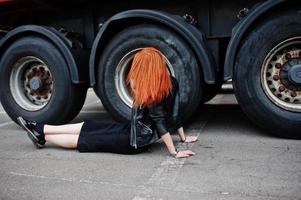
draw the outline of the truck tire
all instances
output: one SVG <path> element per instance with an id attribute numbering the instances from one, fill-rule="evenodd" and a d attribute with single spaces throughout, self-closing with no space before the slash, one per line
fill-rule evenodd
<path id="1" fill-rule="evenodd" d="M 243 43 L 237 57 L 234 74 L 234 88 L 237 99 L 243 110 L 251 120 L 269 132 L 276 135 L 288 138 L 301 138 L 301 16 L 297 14 L 297 11 L 288 11 L 280 15 L 275 15 L 267 18 L 250 33 Z"/>
<path id="2" fill-rule="evenodd" d="M 165 56 L 167 64 L 172 75 L 178 79 L 180 88 L 180 101 L 184 110 L 183 112 L 183 120 L 187 119 L 195 110 L 198 106 L 202 97 L 203 79 L 195 57 L 189 47 L 180 37 L 170 30 L 161 26 L 148 24 L 141 24 L 127 28 L 115 36 L 106 47 L 101 55 L 97 71 L 97 83 L 95 89 L 104 106 L 113 117 L 118 121 L 129 121 L 131 113 L 132 99 L 129 88 L 125 80 L 130 68 L 130 65 L 134 55 L 138 50 L 144 47 L 154 47 L 161 51 Z"/>
<path id="3" fill-rule="evenodd" d="M 82 107 L 85 100 L 87 88 L 84 86 L 71 84 L 69 70 L 64 58 L 57 48 L 50 42 L 43 38 L 32 36 L 27 36 L 14 41 L 5 51 L 1 58 L 0 65 L 0 99 L 3 107 L 12 120 L 16 121 L 17 116 L 22 116 L 27 119 L 45 123 L 58 124 L 65 123 L 73 119 L 79 112 Z"/>

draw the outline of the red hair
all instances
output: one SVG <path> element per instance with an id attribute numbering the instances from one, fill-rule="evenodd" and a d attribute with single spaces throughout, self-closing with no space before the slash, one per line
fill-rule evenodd
<path id="1" fill-rule="evenodd" d="M 132 62 L 131 68 L 127 77 L 127 81 L 128 83 L 132 82 L 131 87 L 135 86 L 132 89 L 132 93 L 134 101 L 134 106 L 151 106 L 160 102 L 166 97 L 168 96 L 172 88 L 172 85 L 168 69 L 162 53 L 156 49 L 151 47 L 144 48 L 136 53 Z"/>

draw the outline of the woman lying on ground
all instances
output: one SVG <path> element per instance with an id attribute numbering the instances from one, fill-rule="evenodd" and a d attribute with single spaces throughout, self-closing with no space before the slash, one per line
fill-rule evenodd
<path id="1" fill-rule="evenodd" d="M 196 141 L 198 137 L 190 136 L 186 136 L 182 127 L 176 100 L 176 96 L 178 92 L 179 88 L 177 80 L 169 74 L 164 58 L 160 52 L 153 48 L 149 47 L 139 51 L 134 57 L 130 71 L 127 77 L 127 81 L 130 85 L 134 101 L 132 111 L 138 108 L 143 108 L 143 117 L 150 122 L 151 128 L 158 137 L 157 138 L 161 137 L 171 155 L 177 158 L 184 158 L 196 154 L 190 150 L 178 151 L 175 147 L 170 132 L 177 131 L 181 141 L 190 143 Z M 103 123 L 89 120 L 80 123 L 55 126 L 36 122 L 31 122 L 19 116 L 18 120 L 19 124 L 26 130 L 29 137 L 38 149 L 43 147 L 46 142 L 51 143 L 60 147 L 77 149 L 81 152 L 108 152 L 124 154 L 134 154 L 146 151 L 150 147 L 151 143 L 141 147 L 133 146 L 133 141 L 136 142 L 132 137 L 133 123 Z M 136 116 L 132 113 L 132 122 Z"/>

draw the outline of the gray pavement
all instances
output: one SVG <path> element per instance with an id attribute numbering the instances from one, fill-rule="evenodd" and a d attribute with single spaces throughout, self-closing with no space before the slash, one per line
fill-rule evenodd
<path id="1" fill-rule="evenodd" d="M 12 122 L 0 106 L 0 199 L 6 200 L 13 199 L 19 200 L 24 199 L 131 199 L 137 200 L 152 199 L 204 199 L 208 200 L 227 199 L 231 200 L 242 199 L 252 200 L 257 199 L 287 199 L 296 200 L 301 199 L 301 141 L 276 138 L 264 132 L 256 127 L 245 117 L 232 94 L 219 95 L 203 107 L 199 115 L 191 120 L 185 127 L 186 133 L 190 135 L 199 135 L 199 141 L 194 144 L 184 145 L 179 143 L 177 137 L 173 136 L 176 143 L 180 149 L 189 148 L 196 152 L 195 156 L 188 159 L 177 160 L 169 156 L 162 142 L 156 143 L 148 152 L 137 155 L 122 155 L 107 153 L 89 153 L 81 154 L 74 150 L 63 150 L 47 144 L 44 149 L 36 150 L 23 131 Z M 89 90 L 85 106 L 73 122 L 91 119 L 102 121 L 112 121 L 112 119 L 102 107 L 100 102 L 94 95 L 92 90 Z"/>

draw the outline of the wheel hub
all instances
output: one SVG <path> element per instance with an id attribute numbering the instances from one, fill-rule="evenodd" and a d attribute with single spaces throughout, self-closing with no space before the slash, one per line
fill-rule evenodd
<path id="1" fill-rule="evenodd" d="M 46 64 L 41 60 L 33 56 L 25 56 L 27 57 L 20 58 L 13 66 L 10 78 L 10 87 L 12 95 L 19 106 L 20 106 L 26 110 L 31 111 L 36 111 L 41 109 L 46 106 L 52 96 L 53 84 L 52 76 L 50 71 Z"/>
<path id="2" fill-rule="evenodd" d="M 272 102 L 281 107 L 287 110 L 297 112 L 301 112 L 301 37 L 295 37 L 284 41 L 272 49 L 267 56 L 264 62 L 261 73 L 261 78 L 262 86 L 266 94 Z"/>
<path id="3" fill-rule="evenodd" d="M 287 53 L 286 52 L 285 58 L 286 56 L 285 60 L 283 57 L 285 56 L 280 57 L 280 58 L 276 64 L 277 65 L 281 66 L 279 70 L 280 79 L 281 85 L 282 83 L 286 90 L 287 89 L 291 91 L 301 91 L 300 78 L 301 80 L 300 76 L 298 79 L 298 73 L 301 73 L 300 71 L 301 71 L 300 65 L 298 64 L 301 60 L 301 57 L 293 56 L 295 53 L 295 51 L 299 51 L 300 50 L 295 50 Z M 285 63 L 283 65 L 279 64 L 281 63 Z M 280 86 L 279 86 L 280 88 L 282 87 Z"/>
<path id="4" fill-rule="evenodd" d="M 292 67 L 289 71 L 289 79 L 292 83 L 296 85 L 301 86 L 301 65 L 296 65 Z"/>
<path id="5" fill-rule="evenodd" d="M 29 82 L 30 88 L 32 91 L 36 92 L 42 89 L 43 85 L 43 84 L 40 78 L 36 76 L 32 78 L 32 80 L 31 78 Z"/>

